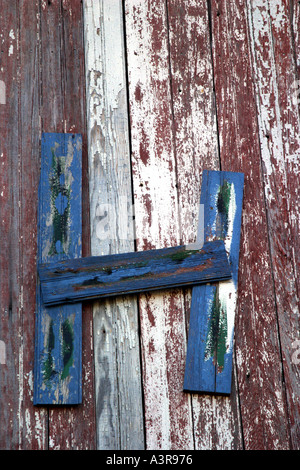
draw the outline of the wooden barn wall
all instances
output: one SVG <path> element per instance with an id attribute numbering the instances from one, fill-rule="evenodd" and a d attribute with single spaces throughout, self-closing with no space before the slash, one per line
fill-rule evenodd
<path id="1" fill-rule="evenodd" d="M 13 0 L 0 0 L 0 421 L 0 449 L 163 449 L 167 450 L 238 449 L 300 449 L 299 225 L 300 91 L 300 5 L 294 0 Z M 243 172 L 245 180 L 232 391 L 230 397 L 189 394 L 182 391 L 188 333 L 191 289 L 179 289 L 85 304 L 83 314 L 83 404 L 70 407 L 33 407 L 34 324 L 35 320 L 38 185 L 40 170 L 40 141 L 42 132 L 78 132 L 83 136 L 83 256 L 158 248 L 195 241 L 202 171 L 208 169 Z"/>

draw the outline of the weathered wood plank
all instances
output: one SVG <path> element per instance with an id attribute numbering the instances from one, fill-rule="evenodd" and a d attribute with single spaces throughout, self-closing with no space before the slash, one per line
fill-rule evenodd
<path id="1" fill-rule="evenodd" d="M 252 79 L 251 59 L 251 50 L 247 26 L 247 5 L 246 1 L 234 2 L 211 1 L 211 7 L 214 71 L 219 135 L 220 133 L 220 153 L 222 169 L 245 173 L 245 177 L 243 219 L 239 269 L 238 304 L 235 329 L 235 343 L 238 373 L 238 386 L 243 428 L 244 445 L 246 449 L 273 448 L 288 448 L 287 419 L 285 409 L 285 397 L 282 376 L 281 362 L 271 264 L 261 168 L 259 135 L 257 125 L 256 105 Z"/>
<path id="2" fill-rule="evenodd" d="M 132 161 L 137 247 L 139 251 L 179 245 L 180 241 L 176 180 L 176 169 L 172 115 L 168 42 L 168 30 L 166 4 L 164 1 L 151 1 L 129 0 L 125 2 L 130 106 L 132 147 Z M 141 338 L 143 354 L 143 377 L 145 412 L 146 441 L 148 449 L 190 449 L 194 447 L 191 405 L 190 397 L 182 392 L 186 342 L 184 307 L 184 298 L 181 289 L 154 294 L 140 295 Z"/>
<path id="3" fill-rule="evenodd" d="M 132 195 L 128 119 L 123 21 L 123 9 L 121 0 L 106 1 L 100 0 L 94 1 L 88 0 L 83 3 L 86 70 L 87 111 L 89 163 L 90 197 L 91 255 L 97 256 L 134 251 L 134 235 L 132 213 Z M 94 319 L 95 376 L 97 425 L 97 447 L 104 450 L 119 449 L 144 449 L 143 412 L 141 382 L 137 301 L 132 297 L 125 297 L 93 304 Z"/>
<path id="4" fill-rule="evenodd" d="M 168 12 L 170 47 L 170 60 L 172 75 L 172 95 L 175 136 L 176 163 L 179 205 L 180 209 L 181 236 L 185 244 L 195 240 L 198 207 L 200 199 L 202 169 L 220 170 L 218 134 L 215 101 L 212 58 L 209 2 L 194 0 L 168 0 Z M 237 393 L 234 387 L 230 397 L 216 397 L 208 395 L 192 395 L 192 405 L 195 449 L 242 449 L 242 436 Z M 187 315 L 187 329 L 189 326 L 189 313 L 192 294 L 191 289 L 185 289 L 185 303 Z M 194 214 L 193 220 L 189 219 Z"/>
<path id="5" fill-rule="evenodd" d="M 223 241 L 213 241 L 203 246 L 202 250 L 192 250 L 183 245 L 178 247 L 123 254 L 84 258 L 38 266 L 44 305 L 49 306 L 78 302 L 105 297 L 139 293 L 156 290 L 194 285 L 230 279 L 232 275 Z"/>
<path id="6" fill-rule="evenodd" d="M 194 242 L 196 238 L 202 175 L 203 170 L 219 170 L 219 165 L 217 127 L 213 86 L 213 75 L 210 40 L 209 20 L 207 2 L 195 0 L 184 0 L 180 2 L 176 0 L 168 0 L 168 14 L 170 45 L 170 59 L 172 78 L 172 101 L 175 133 L 174 138 L 176 159 L 178 194 L 179 200 L 181 232 L 185 244 Z"/>
<path id="7" fill-rule="evenodd" d="M 300 132 L 299 105 L 297 91 L 298 85 L 295 59 L 293 52 L 293 40 L 290 20 L 291 16 L 290 3 L 284 0 L 274 0 L 268 9 L 262 1 L 250 2 L 248 6 L 248 17 L 251 36 L 251 48 L 255 81 L 257 109 L 266 205 L 268 217 L 270 248 L 276 300 L 284 378 L 287 395 L 288 411 L 293 448 L 299 449 L 299 438 L 300 406 L 298 398 L 300 391 L 299 367 L 293 360 L 294 349 L 292 345 L 299 339 L 299 301 L 296 294 L 300 287 L 299 280 L 300 254 L 298 249 L 300 224 L 299 213 Z"/>
<path id="8" fill-rule="evenodd" d="M 22 424 L 23 410 L 20 398 L 20 386 L 22 382 L 17 378 L 22 366 L 21 344 L 22 326 L 20 312 L 20 285 L 18 281 L 20 256 L 19 238 L 20 234 L 19 213 L 19 192 L 20 188 L 18 167 L 19 163 L 18 87 L 18 67 L 17 58 L 19 53 L 17 43 L 19 31 L 18 26 L 18 14 L 17 5 L 10 3 L 5 3 L 1 5 L 0 20 L 1 43 L 0 70 L 0 78 L 2 82 L 2 97 L 0 107 L 0 180 L 1 186 L 0 195 L 0 300 L 1 304 L 0 339 L 4 342 L 6 354 L 6 363 L 0 365 L 0 396 L 1 418 L 3 425 L 0 430 L 0 448 L 17 449 L 22 445 Z"/>
<path id="9" fill-rule="evenodd" d="M 201 198 L 200 203 L 204 205 L 205 236 L 207 240 L 219 239 L 224 240 L 232 271 L 232 280 L 218 285 L 202 286 L 193 289 L 185 376 L 184 383 L 184 391 L 207 392 L 226 394 L 231 394 L 233 339 L 235 311 L 237 300 L 239 250 L 242 212 L 243 192 L 243 174 L 229 172 L 203 171 Z"/>
<path id="10" fill-rule="evenodd" d="M 85 95 L 85 84 L 82 7 L 81 0 L 53 0 L 49 2 L 40 2 L 40 60 L 41 80 L 40 84 L 41 102 L 40 110 L 41 122 L 41 130 L 47 132 L 73 132 L 82 134 L 83 181 L 83 220 L 84 224 L 82 246 L 83 255 L 90 254 L 88 243 L 89 237 L 88 212 L 87 207 L 88 201 L 87 149 Z M 92 311 L 85 306 L 82 322 L 83 337 L 82 341 L 83 375 L 84 381 L 82 405 L 74 407 L 54 407 L 49 409 L 49 449 L 92 449 L 96 447 L 95 428 L 94 377 L 94 370 L 92 332 Z"/>
<path id="11" fill-rule="evenodd" d="M 81 135 L 70 134 L 44 133 L 42 137 L 41 152 L 41 172 L 39 190 L 38 234 L 38 262 L 63 259 L 71 256 L 76 257 L 81 256 L 81 238 L 82 234 L 81 205 L 81 154 L 82 142 Z M 46 309 L 43 303 L 39 284 L 37 290 L 34 394 L 34 405 L 65 404 L 81 404 L 82 396 L 81 344 L 82 338 L 81 319 L 82 309 L 80 304 L 72 307 L 64 306 L 60 308 Z"/>
<path id="12" fill-rule="evenodd" d="M 39 23 L 37 18 L 38 6 L 37 2 L 20 1 L 18 5 L 1 3 L 0 32 L 1 36 L 0 81 L 1 85 L 0 110 L 0 166 L 1 193 L 0 201 L 1 221 L 0 236 L 1 242 L 0 253 L 0 338 L 5 344 L 5 363 L 0 366 L 0 404 L 2 425 L 0 432 L 0 448 L 5 449 L 44 449 L 47 444 L 47 414 L 42 410 L 35 410 L 32 406 L 33 363 L 34 347 L 32 326 L 34 322 L 36 265 L 35 261 L 36 245 L 36 213 L 37 201 L 35 188 L 38 181 L 39 137 L 38 98 L 38 35 Z M 24 318 L 24 311 L 28 312 L 28 318 Z"/>
<path id="13" fill-rule="evenodd" d="M 22 420 L 22 442 L 19 448 L 26 449 L 46 449 L 48 445 L 48 411 L 42 407 L 38 409 L 33 406 L 33 395 L 34 379 L 33 375 L 34 353 L 34 337 L 33 326 L 35 322 L 37 266 L 37 221 L 38 187 L 40 172 L 40 37 L 39 2 L 24 0 L 19 3 L 19 55 L 18 59 L 19 73 L 19 110 L 20 134 L 19 138 L 20 168 L 20 279 L 22 327 L 22 345 L 20 349 L 20 356 L 23 362 L 23 370 L 19 375 L 20 387 L 19 398 L 23 408 L 21 412 Z"/>

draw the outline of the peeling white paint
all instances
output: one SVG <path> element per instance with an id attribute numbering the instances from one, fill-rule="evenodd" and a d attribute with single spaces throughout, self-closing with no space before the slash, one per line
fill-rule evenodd
<path id="1" fill-rule="evenodd" d="M 86 0 L 83 5 L 86 78 L 87 113 L 91 228 L 91 252 L 94 256 L 112 253 L 134 251 L 133 220 L 128 214 L 128 209 L 132 204 L 128 114 L 127 105 L 123 21 L 123 9 L 121 0 Z M 95 334 L 94 336 L 95 360 L 96 403 L 100 411 L 97 416 L 97 436 L 98 448 L 105 449 L 116 448 L 120 445 L 129 450 L 132 446 L 143 447 L 143 435 L 140 431 L 143 426 L 141 395 L 139 346 L 137 334 L 137 301 L 132 297 L 127 299 L 108 300 L 103 304 L 95 304 L 93 309 Z M 104 379 L 111 386 L 108 394 L 104 395 L 101 386 Z M 106 363 L 105 378 L 102 365 Z M 119 400 L 119 408 L 114 405 Z"/>
<path id="2" fill-rule="evenodd" d="M 270 184 L 267 179 L 273 174 L 273 165 L 272 156 L 276 155 L 279 171 L 285 173 L 284 156 L 284 152 L 282 138 L 282 127 L 280 114 L 276 68 L 272 51 L 272 38 L 270 20 L 267 7 L 264 0 L 258 0 L 253 11 L 249 3 L 249 17 L 253 20 L 250 22 L 251 44 L 252 52 L 253 56 L 258 62 L 254 68 L 256 76 L 255 84 L 259 87 L 256 94 L 257 98 L 260 140 L 262 151 L 262 157 L 267 178 L 265 189 L 266 198 L 271 201 L 273 194 L 270 190 Z M 261 48 L 256 48 L 254 44 L 262 44 L 263 38 L 269 46 L 264 48 L 264 57 L 261 53 Z M 269 105 L 274 100 L 274 107 Z"/>
<path id="3" fill-rule="evenodd" d="M 148 448 L 153 449 L 161 448 L 166 449 L 170 448 L 170 414 L 167 375 L 165 372 L 167 368 L 167 360 L 165 334 L 165 316 L 161 314 L 165 308 L 164 294 L 160 294 L 146 299 L 142 296 L 141 300 L 143 308 L 150 307 L 154 319 L 155 317 L 155 328 L 143 314 L 142 319 L 142 326 L 144 347 L 151 347 L 151 354 L 145 357 L 146 361 L 144 365 L 146 373 L 146 378 L 145 388 L 152 393 L 147 393 L 146 414 L 147 417 L 147 408 L 151 414 L 151 419 L 152 423 L 146 426 Z M 153 431 L 160 428 L 160 437 Z"/>
<path id="4" fill-rule="evenodd" d="M 137 249 L 160 248 L 180 243 L 179 205 L 177 199 L 175 153 L 171 108 L 171 91 L 169 77 L 169 62 L 165 15 L 165 4 L 151 3 L 137 0 L 134 4 L 127 2 L 126 6 L 128 63 L 129 67 L 129 94 L 131 106 L 131 124 L 133 167 L 133 181 L 135 193 L 135 211 L 137 238 Z M 155 449 L 168 449 L 175 445 L 191 448 L 193 435 L 191 411 L 191 403 L 179 388 L 179 377 L 184 370 L 184 359 L 182 364 L 182 355 L 186 342 L 182 291 L 173 296 L 167 292 L 142 296 L 140 301 L 145 400 L 146 439 L 148 448 Z M 199 79 L 194 101 L 195 108 L 198 101 L 195 97 L 203 95 L 203 85 Z M 194 228 L 194 241 L 197 231 L 197 217 Z M 188 140 L 182 138 L 182 148 Z M 154 37 L 158 43 L 153 46 Z M 176 113 L 180 109 L 177 102 Z"/>

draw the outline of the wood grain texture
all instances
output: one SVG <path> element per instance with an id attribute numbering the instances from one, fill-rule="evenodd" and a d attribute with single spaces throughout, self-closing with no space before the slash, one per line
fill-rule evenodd
<path id="1" fill-rule="evenodd" d="M 36 218 L 39 159 L 39 120 L 38 116 L 39 78 L 39 59 L 38 36 L 39 22 L 37 21 L 38 7 L 37 2 L 20 1 L 18 5 L 1 2 L 1 38 L 0 79 L 4 85 L 0 108 L 1 118 L 0 130 L 1 180 L 1 206 L 0 291 L 1 314 L 0 329 L 0 339 L 5 343 L 5 364 L 1 364 L 0 373 L 0 404 L 2 425 L 0 432 L 0 448 L 5 449 L 44 449 L 47 445 L 47 413 L 43 410 L 34 410 L 32 405 L 34 344 L 32 326 L 34 322 L 35 306 L 36 252 Z M 25 310 L 29 316 L 24 318 Z"/>
<path id="2" fill-rule="evenodd" d="M 170 79 L 170 61 L 169 54 L 167 13 L 165 1 L 125 1 L 126 26 L 132 147 L 132 163 L 137 246 L 138 251 L 179 245 L 180 236 L 176 180 L 176 172 Z M 143 377 L 145 412 L 146 444 L 148 449 L 190 449 L 194 447 L 190 397 L 182 393 L 186 339 L 183 290 L 173 290 L 155 294 L 140 295 L 141 338 L 143 357 Z"/>
<path id="3" fill-rule="evenodd" d="M 298 245 L 300 224 L 299 217 L 299 170 L 300 129 L 297 72 L 293 49 L 293 38 L 290 20 L 291 14 L 289 2 L 278 0 L 270 3 L 269 10 L 262 1 L 248 4 L 248 16 L 251 38 L 251 46 L 256 92 L 261 153 L 271 255 L 276 301 L 284 378 L 287 396 L 288 412 L 290 419 L 292 444 L 295 449 L 299 449 L 299 433 L 300 411 L 298 396 L 300 392 L 299 368 L 293 359 L 294 350 L 293 343 L 299 339 L 299 300 L 297 294 L 299 290 L 299 272 L 300 262 Z"/>
<path id="4" fill-rule="evenodd" d="M 300 73 L 299 1 L 257 1 L 175 0 L 143 2 L 128 0 L 125 5 L 127 34 L 128 68 L 130 80 L 134 185 L 138 210 L 140 250 L 194 242 L 203 169 L 245 172 L 245 196 L 240 258 L 239 299 L 235 330 L 233 389 L 230 397 L 182 396 L 186 339 L 184 315 L 188 325 L 191 289 L 160 295 L 147 295 L 142 298 L 142 341 L 146 399 L 147 447 L 214 449 L 283 449 L 300 447 L 297 399 L 299 395 L 297 317 L 299 292 L 298 255 L 299 176 L 297 104 Z M 112 300 L 103 306 L 104 315 L 96 315 L 92 324 L 92 310 L 87 307 L 83 317 L 83 405 L 62 409 L 33 407 L 33 333 L 36 281 L 36 218 L 40 155 L 40 131 L 83 133 L 83 157 L 84 219 L 83 256 L 90 256 L 87 139 L 82 8 L 86 8 L 86 0 L 22 0 L 11 2 L 0 0 L 0 18 L 0 340 L 5 343 L 6 364 L 0 363 L 0 447 L 7 449 L 83 449 L 96 447 L 95 401 L 98 406 L 98 448 L 131 445 L 126 436 L 143 435 L 142 428 L 129 420 L 126 405 L 137 396 L 122 381 L 137 365 L 128 352 L 140 348 L 135 321 L 131 324 L 132 306 L 126 296 L 122 309 Z M 98 66 L 89 78 L 91 131 L 94 125 L 92 110 L 102 113 L 105 81 Z M 96 227 L 100 233 L 108 220 L 102 207 L 95 218 L 98 185 L 94 189 L 93 230 L 97 248 Z M 94 356 L 103 373 L 97 377 L 96 388 L 105 392 L 104 400 L 94 400 Z M 110 82 L 118 92 L 119 62 L 112 53 L 114 65 Z M 94 148 L 103 148 L 102 134 L 97 121 L 94 130 Z M 111 373 L 120 357 L 119 369 L 128 368 L 116 381 L 111 380 Z M 116 201 L 115 188 L 102 184 L 101 193 L 111 189 L 112 201 Z M 126 190 L 120 208 L 130 213 Z M 125 337 L 116 352 L 114 337 Z M 106 132 L 104 136 L 125 136 L 122 130 L 117 134 Z M 101 21 L 97 19 L 96 33 L 101 35 Z M 140 383 L 139 367 L 132 383 Z M 109 166 L 94 165 L 105 174 Z M 116 33 L 106 47 L 110 52 Z M 93 334 L 98 337 L 93 349 Z M 119 428 L 120 412 L 123 426 Z"/>
<path id="5" fill-rule="evenodd" d="M 22 383 L 18 378 L 18 374 L 22 367 L 22 357 L 19 353 L 22 346 L 19 334 L 22 334 L 20 299 L 21 288 L 18 280 L 20 255 L 19 232 L 20 228 L 19 211 L 19 195 L 20 185 L 18 168 L 20 162 L 18 140 L 19 133 L 18 110 L 18 84 L 17 80 L 18 68 L 17 58 L 18 54 L 17 42 L 18 34 L 18 12 L 15 4 L 3 4 L 1 10 L 1 33 L 2 37 L 1 60 L 1 79 L 4 84 L 5 96 L 0 106 L 1 119 L 0 123 L 1 141 L 0 153 L 1 157 L 1 201 L 0 205 L 1 219 L 0 225 L 1 237 L 0 265 L 1 269 L 0 283 L 1 303 L 1 315 L 0 336 L 5 345 L 6 353 L 6 364 L 0 366 L 1 379 L 0 384 L 1 415 L 3 422 L 3 427 L 0 432 L 0 442 L 1 448 L 11 447 L 16 449 L 22 445 L 23 440 L 22 419 L 24 415 L 19 393 Z M 10 334 L 12 330 L 18 333 L 14 335 Z"/>
<path id="6" fill-rule="evenodd" d="M 219 142 L 214 87 L 214 74 L 213 70 L 209 3 L 205 1 L 188 1 L 179 2 L 175 1 L 168 1 L 168 11 L 170 50 L 170 61 L 172 73 L 172 97 L 175 135 L 176 164 L 181 230 L 181 234 L 184 244 L 193 241 L 196 233 L 195 226 L 200 198 L 201 182 L 203 169 L 214 170 L 220 170 L 219 151 Z M 239 413 L 238 397 L 235 388 L 232 392 L 230 397 L 215 397 L 207 395 L 192 395 L 192 403 L 195 449 L 237 449 L 242 448 L 242 432 Z M 185 304 L 188 328 L 191 297 L 191 290 L 185 289 Z M 237 380 L 233 380 L 234 387 Z"/>
<path id="7" fill-rule="evenodd" d="M 73 132 L 82 134 L 82 221 L 83 225 L 82 248 L 83 257 L 90 254 L 89 195 L 87 136 L 86 107 L 85 80 L 84 42 L 83 31 L 84 27 L 83 18 L 83 8 L 81 0 L 63 0 L 61 9 L 63 26 L 61 39 L 62 43 L 63 57 L 61 64 L 64 76 L 64 132 Z M 93 314 L 91 306 L 86 304 L 83 308 L 82 329 L 82 376 L 83 380 L 82 405 L 75 407 L 71 412 L 66 409 L 57 413 L 56 420 L 52 421 L 51 443 L 54 448 L 79 449 L 96 449 L 96 433 L 94 375 L 94 365 L 92 336 Z M 66 422 L 70 423 L 67 427 Z"/>
<path id="8" fill-rule="evenodd" d="M 20 398 L 23 402 L 24 416 L 22 421 L 23 431 L 23 438 L 22 449 L 45 449 L 48 445 L 48 414 L 45 408 L 38 409 L 32 406 L 34 382 L 33 374 L 34 356 L 34 340 L 33 327 L 35 320 L 36 302 L 36 285 L 37 273 L 36 269 L 37 253 L 37 220 L 38 188 L 40 164 L 40 122 L 39 118 L 40 104 L 40 72 L 39 68 L 40 62 L 39 35 L 40 26 L 39 17 L 39 1 L 30 2 L 25 0 L 19 3 L 19 115 L 20 129 L 19 144 L 21 161 L 20 168 L 20 183 L 21 187 L 20 196 L 21 205 L 20 212 L 20 244 L 22 256 L 20 267 L 23 271 L 21 284 L 22 300 L 23 346 L 20 350 L 20 357 L 23 357 L 23 374 L 19 374 L 23 379 L 23 385 L 20 389 Z M 25 319 L 25 312 L 29 316 Z"/>
<path id="9" fill-rule="evenodd" d="M 85 186 L 84 200 L 85 208 L 88 201 L 87 184 L 87 140 L 86 131 L 84 55 L 82 5 L 80 1 L 54 1 L 40 3 L 40 29 L 39 33 L 40 43 L 40 110 L 41 130 L 48 132 L 74 132 L 82 134 L 83 146 L 83 182 Z M 92 321 L 92 312 L 87 309 L 84 314 L 82 323 L 83 335 L 82 343 L 83 347 L 83 402 L 81 406 L 58 409 L 53 407 L 49 411 L 49 433 L 48 444 L 50 449 L 95 449 L 95 416 L 93 368 Z M 88 239 L 89 225 L 85 223 L 84 230 L 86 235 L 83 239 L 82 250 L 89 255 Z M 84 210 L 83 217 L 87 220 L 88 211 Z M 73 99 L 75 93 L 78 99 Z"/>
<path id="10" fill-rule="evenodd" d="M 128 119 L 122 1 L 117 0 L 109 1 L 84 1 L 84 31 L 85 43 L 87 107 L 91 227 L 91 255 L 97 256 L 134 251 L 134 235 L 132 213 L 132 198 Z M 138 318 L 137 301 L 132 297 L 123 296 L 117 299 L 103 301 L 93 305 L 94 320 L 95 374 L 97 426 L 97 449 L 144 449 L 143 415 L 138 328 Z"/>
<path id="11" fill-rule="evenodd" d="M 82 214 L 81 202 L 82 196 L 81 185 L 82 163 L 82 138 L 80 134 L 43 133 L 41 148 L 41 172 L 39 188 L 38 231 L 38 262 L 57 261 L 61 259 L 81 256 L 82 252 Z M 72 307 L 66 306 L 55 308 L 46 309 L 43 301 L 39 283 L 37 289 L 37 304 L 35 338 L 34 405 L 61 405 L 80 404 L 82 400 L 82 308 L 80 304 Z"/>
<path id="12" fill-rule="evenodd" d="M 157 250 L 150 250 L 141 252 L 95 257 L 89 257 L 47 264 L 42 264 L 38 267 L 44 305 L 49 306 L 73 303 L 100 298 L 138 293 L 144 293 L 150 291 L 194 285 L 221 280 L 227 280 L 232 278 L 232 272 L 228 260 L 224 242 L 219 239 L 205 244 L 200 251 L 188 249 L 185 245 Z"/>
<path id="13" fill-rule="evenodd" d="M 232 279 L 227 282 L 193 288 L 185 375 L 184 384 L 184 391 L 205 392 L 210 392 L 218 394 L 230 394 L 231 390 L 233 350 L 234 322 L 237 299 L 239 250 L 243 195 L 243 174 L 230 172 L 204 171 L 202 181 L 201 198 L 200 202 L 204 205 L 205 239 L 210 240 L 216 239 L 224 240 L 232 272 Z"/>
<path id="14" fill-rule="evenodd" d="M 181 234 L 185 244 L 195 242 L 198 218 L 201 189 L 202 170 L 219 170 L 217 123 L 213 85 L 213 71 L 211 53 L 209 19 L 207 2 L 194 0 L 190 1 L 184 1 L 168 0 L 168 15 L 170 54 L 172 105 L 172 110 L 174 122 L 174 140 L 176 159 L 176 166 Z"/>
<path id="15" fill-rule="evenodd" d="M 239 396 L 243 426 L 244 445 L 246 449 L 270 448 L 280 448 L 284 449 L 289 447 L 288 425 L 285 402 L 285 392 L 282 380 L 282 372 L 276 306 L 274 295 L 271 262 L 269 249 L 268 228 L 265 208 L 256 111 L 255 93 L 253 88 L 249 36 L 247 25 L 247 2 L 227 3 L 213 0 L 211 13 L 216 97 L 222 169 L 243 172 L 245 176 L 245 184 L 239 279 L 239 299 L 235 335 Z"/>

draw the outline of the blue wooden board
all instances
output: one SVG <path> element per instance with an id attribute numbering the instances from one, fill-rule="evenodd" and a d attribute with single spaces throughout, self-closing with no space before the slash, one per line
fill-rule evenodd
<path id="1" fill-rule="evenodd" d="M 183 246 L 137 252 L 96 257 L 90 257 L 47 264 L 39 266 L 39 274 L 42 290 L 44 305 L 51 305 L 89 300 L 104 297 L 129 294 L 188 285 L 194 285 L 217 280 L 231 279 L 231 272 L 223 241 L 217 240 L 206 244 L 199 250 L 190 250 Z"/>
<path id="2" fill-rule="evenodd" d="M 230 394 L 231 390 L 233 340 L 235 310 L 237 295 L 239 252 L 242 211 L 244 177 L 242 173 L 211 171 L 205 171 L 203 173 L 200 204 L 204 204 L 204 234 L 205 242 L 215 240 L 224 240 L 225 245 L 232 271 L 232 280 L 218 283 L 194 287 L 192 293 L 189 332 L 183 391 L 222 394 Z"/>
<path id="3" fill-rule="evenodd" d="M 43 133 L 41 144 L 41 169 L 39 189 L 38 222 L 38 263 L 47 262 L 79 257 L 82 255 L 81 245 L 82 227 L 81 195 L 82 167 L 82 140 L 80 134 L 69 134 Z M 82 399 L 81 377 L 82 373 L 81 360 L 82 338 L 82 308 L 80 304 L 46 308 L 42 301 L 41 288 L 38 280 L 37 291 L 37 302 L 35 336 L 34 395 L 34 405 L 70 405 L 81 403 Z"/>

